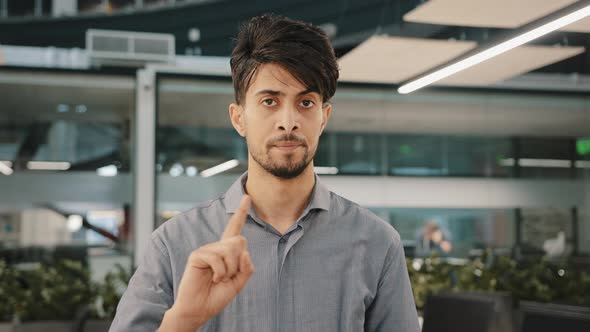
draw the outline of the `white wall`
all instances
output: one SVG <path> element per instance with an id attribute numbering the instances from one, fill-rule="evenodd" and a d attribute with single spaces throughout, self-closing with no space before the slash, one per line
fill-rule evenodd
<path id="1" fill-rule="evenodd" d="M 331 190 L 364 206 L 385 207 L 444 208 L 502 208 L 525 207 L 570 207 L 583 204 L 583 183 L 578 180 L 536 180 L 452 178 L 420 178 L 357 176 L 324 176 L 320 179 Z M 158 183 L 158 196 L 162 208 L 174 209 L 180 207 L 186 207 L 198 201 L 208 199 L 225 191 L 238 175 L 221 175 L 208 178 L 191 178 L 160 175 Z"/>
<path id="2" fill-rule="evenodd" d="M 20 246 L 53 246 L 66 244 L 71 241 L 71 233 L 67 230 L 66 223 L 66 218 L 51 211 L 38 209 L 33 210 L 23 210 L 20 216 Z"/>
<path id="3" fill-rule="evenodd" d="M 77 12 L 77 0 L 53 0 L 52 13 L 53 16 L 75 15 Z"/>
<path id="4" fill-rule="evenodd" d="M 364 206 L 400 207 L 461 208 L 559 207 L 585 206 L 589 200 L 588 181 L 574 180 L 491 179 L 473 178 L 428 178 L 361 176 L 322 176 L 321 180 L 329 189 Z M 124 203 L 131 203 L 131 177 L 127 175 L 119 175 L 115 177 L 102 177 L 92 173 L 75 173 L 69 172 L 53 174 L 16 173 L 10 176 L 0 177 L 0 209 L 31 208 L 37 203 L 55 202 L 76 206 L 89 207 L 91 203 L 99 208 L 103 206 L 120 206 Z M 230 184 L 237 178 L 237 174 L 216 175 L 210 178 L 194 177 L 174 177 L 167 175 L 158 175 L 158 201 L 165 209 L 175 209 L 175 205 L 189 207 L 202 200 L 210 199 L 226 191 Z"/>

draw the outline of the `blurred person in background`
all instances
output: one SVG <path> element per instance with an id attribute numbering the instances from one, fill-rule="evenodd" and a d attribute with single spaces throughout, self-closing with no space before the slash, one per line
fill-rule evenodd
<path id="1" fill-rule="evenodd" d="M 451 238 L 450 234 L 447 230 L 442 228 L 436 220 L 428 220 L 423 227 L 418 233 L 416 240 L 416 256 L 422 257 L 434 254 L 441 256 L 446 256 L 451 252 L 452 248 Z"/>

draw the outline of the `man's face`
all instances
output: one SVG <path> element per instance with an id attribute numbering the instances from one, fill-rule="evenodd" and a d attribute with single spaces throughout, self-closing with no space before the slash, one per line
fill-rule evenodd
<path id="1" fill-rule="evenodd" d="M 443 238 L 442 233 L 440 230 L 435 230 L 437 231 L 434 231 L 431 237 L 432 237 L 432 241 L 435 243 L 439 243 L 441 242 Z"/>
<path id="2" fill-rule="evenodd" d="M 322 99 L 319 93 L 310 91 L 286 70 L 275 64 L 264 64 L 259 67 L 256 75 L 247 91 L 241 105 L 230 104 L 230 115 L 232 123 L 240 135 L 246 138 L 250 158 L 268 172 L 275 176 L 286 179 L 297 177 L 308 167 L 312 167 L 312 161 L 317 149 L 319 138 L 326 124 L 332 108 L 329 104 L 322 105 Z"/>

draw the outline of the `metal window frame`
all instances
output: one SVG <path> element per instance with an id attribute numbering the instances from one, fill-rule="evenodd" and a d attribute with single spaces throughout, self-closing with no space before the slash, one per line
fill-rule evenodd
<path id="1" fill-rule="evenodd" d="M 223 59 L 219 58 L 214 61 L 205 61 L 185 67 L 177 65 L 155 64 L 149 64 L 144 68 L 137 71 L 135 122 L 134 179 L 133 183 L 134 191 L 132 237 L 130 242 L 134 253 L 133 265 L 137 266 L 143 257 L 152 232 L 155 231 L 156 213 L 156 152 L 157 105 L 158 95 L 157 82 L 159 74 L 191 74 L 203 76 L 222 77 L 229 77 L 231 74 L 228 60 L 226 64 Z"/>

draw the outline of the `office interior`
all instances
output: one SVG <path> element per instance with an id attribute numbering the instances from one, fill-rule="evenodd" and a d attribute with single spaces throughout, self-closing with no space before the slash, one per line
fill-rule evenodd
<path id="1" fill-rule="evenodd" d="M 0 331 L 32 331 L 50 326 L 65 330 L 78 323 L 80 331 L 107 331 L 120 294 L 143 252 L 152 231 L 172 217 L 224 192 L 247 168 L 247 147 L 228 121 L 227 108 L 234 98 L 229 63 L 233 35 L 247 18 L 269 12 L 311 22 L 329 34 L 339 60 L 340 76 L 330 121 L 322 136 L 314 161 L 315 171 L 328 188 L 372 211 L 400 232 L 423 331 L 535 331 L 587 329 L 590 317 L 590 16 L 415 91 L 399 93 L 404 84 L 577 10 L 590 9 L 590 1 L 556 0 L 495 0 L 292 1 L 106 0 L 0 0 L 0 295 Z M 419 242 L 428 223 L 436 224 L 453 247 L 450 251 L 425 252 Z M 471 319 L 448 320 L 466 309 L 475 311 Z"/>

